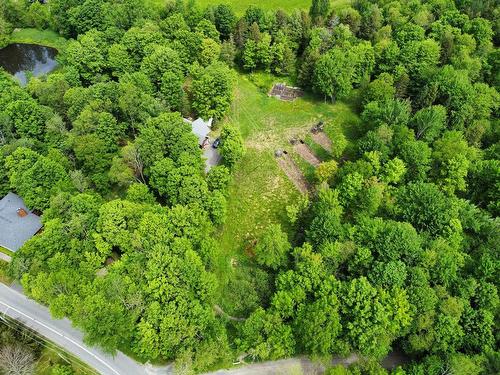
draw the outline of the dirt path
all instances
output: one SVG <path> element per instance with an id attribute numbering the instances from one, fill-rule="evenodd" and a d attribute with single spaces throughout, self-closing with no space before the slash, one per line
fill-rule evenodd
<path id="1" fill-rule="evenodd" d="M 305 194 L 309 191 L 309 186 L 302 172 L 295 162 L 294 162 L 289 155 L 285 154 L 277 158 L 278 164 L 287 176 L 301 193 Z"/>
<path id="2" fill-rule="evenodd" d="M 311 136 L 314 141 L 330 153 L 332 150 L 332 142 L 324 132 L 320 132 L 316 133 L 311 133 Z"/>
<path id="3" fill-rule="evenodd" d="M 235 321 L 243 321 L 247 320 L 245 318 L 241 318 L 235 317 L 229 315 L 225 312 L 223 310 L 219 305 L 214 305 L 213 308 L 217 315 L 224 316 L 230 320 Z"/>
<path id="4" fill-rule="evenodd" d="M 316 167 L 320 164 L 320 161 L 312 151 L 306 144 L 300 142 L 295 145 L 294 146 L 294 150 L 307 162 L 313 166 Z"/>
<path id="5" fill-rule="evenodd" d="M 226 369 L 204 374 L 205 375 L 288 375 L 293 374 L 316 375 L 321 375 L 325 373 L 326 368 L 325 364 L 318 361 L 313 361 L 305 357 L 294 358 L 248 364 L 240 360 L 243 366 L 238 368 Z M 388 370 L 392 370 L 398 366 L 409 362 L 409 358 L 396 352 L 391 352 L 382 362 L 382 366 Z M 328 365 L 342 365 L 347 367 L 361 360 L 363 358 L 355 354 L 352 354 L 346 357 L 334 357 L 329 361 Z"/>

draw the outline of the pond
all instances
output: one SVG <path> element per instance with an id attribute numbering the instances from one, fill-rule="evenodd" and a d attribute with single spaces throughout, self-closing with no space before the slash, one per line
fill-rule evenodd
<path id="1" fill-rule="evenodd" d="M 22 86 L 26 86 L 28 79 L 28 73 L 31 72 L 36 77 L 44 75 L 54 70 L 58 64 L 55 58 L 57 54 L 57 50 L 53 48 L 39 45 L 29 44 L 17 44 L 12 44 L 0 50 L 0 66 L 2 67 L 8 72 L 15 76 Z"/>

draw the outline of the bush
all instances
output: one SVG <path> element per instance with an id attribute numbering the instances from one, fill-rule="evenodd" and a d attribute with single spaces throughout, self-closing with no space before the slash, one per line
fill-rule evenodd
<path id="1" fill-rule="evenodd" d="M 325 182 L 330 183 L 333 179 L 337 171 L 338 167 L 338 165 L 336 161 L 332 160 L 331 161 L 323 162 L 316 168 L 315 173 L 317 180 L 321 183 Z"/>

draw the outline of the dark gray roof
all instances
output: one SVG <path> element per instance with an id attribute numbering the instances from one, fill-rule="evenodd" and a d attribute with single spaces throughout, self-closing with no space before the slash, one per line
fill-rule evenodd
<path id="1" fill-rule="evenodd" d="M 28 240 L 38 232 L 42 226 L 40 218 L 36 215 L 30 212 L 20 197 L 13 193 L 8 193 L 0 202 L 0 246 L 15 252 Z M 18 209 L 23 208 L 29 215 L 22 217 L 18 215 Z"/>

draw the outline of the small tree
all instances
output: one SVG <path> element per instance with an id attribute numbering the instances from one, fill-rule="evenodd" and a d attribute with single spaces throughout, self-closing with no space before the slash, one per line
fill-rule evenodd
<path id="1" fill-rule="evenodd" d="M 341 48 L 336 47 L 320 57 L 314 68 L 313 83 L 313 89 L 317 92 L 329 98 L 333 101 L 346 97 L 352 89 L 354 68 L 352 61 Z"/>
<path id="2" fill-rule="evenodd" d="M 222 156 L 224 164 L 229 168 L 233 167 L 236 162 L 244 155 L 244 149 L 242 136 L 237 128 L 231 125 L 227 125 L 222 129 L 221 136 L 221 143 L 220 152 Z"/>
<path id="3" fill-rule="evenodd" d="M 230 67 L 234 67 L 234 62 L 236 57 L 236 53 L 237 53 L 236 47 L 232 38 L 228 40 L 223 42 L 221 46 L 220 56 L 220 60 L 225 63 Z"/>
<path id="4" fill-rule="evenodd" d="M 214 40 L 210 38 L 205 38 L 202 42 L 201 49 L 198 60 L 202 66 L 208 66 L 218 60 L 220 56 L 221 51 L 221 47 L 219 43 Z"/>
<path id="5" fill-rule="evenodd" d="M 0 48 L 2 48 L 8 45 L 10 38 L 10 34 L 12 31 L 12 25 L 6 21 L 3 17 L 0 17 Z"/>
<path id="6" fill-rule="evenodd" d="M 385 164 L 383 173 L 382 180 L 387 183 L 397 183 L 401 181 L 406 172 L 406 167 L 404 162 L 400 159 L 396 157 L 396 158 L 390 160 Z"/>
<path id="7" fill-rule="evenodd" d="M 312 19 L 316 22 L 322 18 L 324 18 L 323 19 L 327 17 L 330 10 L 330 0 L 312 0 L 312 3 L 310 8 L 309 13 Z"/>
<path id="8" fill-rule="evenodd" d="M 220 4 L 214 8 L 215 25 L 217 29 L 220 33 L 222 39 L 228 39 L 236 23 L 237 18 L 233 11 L 231 7 L 225 4 Z"/>
<path id="9" fill-rule="evenodd" d="M 140 183 L 133 183 L 128 187 L 126 195 L 126 199 L 131 202 L 149 204 L 155 204 L 156 202 L 155 198 L 151 192 L 146 184 Z"/>
<path id="10" fill-rule="evenodd" d="M 184 92 L 182 87 L 183 83 L 183 77 L 171 71 L 166 71 L 163 75 L 161 80 L 160 89 L 161 94 L 167 105 L 171 110 L 180 110 L 182 107 Z"/>
<path id="11" fill-rule="evenodd" d="M 245 44 L 244 47 L 242 56 L 243 66 L 246 70 L 252 70 L 256 68 L 257 62 L 256 56 L 257 50 L 257 46 L 254 40 L 250 39 L 248 39 Z"/>
<path id="12" fill-rule="evenodd" d="M 315 173 L 317 179 L 320 183 L 325 182 L 331 182 L 331 181 L 335 175 L 336 171 L 337 173 L 338 166 L 337 162 L 333 160 L 325 162 L 322 163 L 316 168 Z"/>
<path id="13" fill-rule="evenodd" d="M 363 103 L 366 104 L 372 101 L 384 101 L 393 99 L 395 95 L 396 91 L 394 87 L 394 80 L 392 76 L 388 73 L 382 73 L 378 78 L 368 84 L 364 91 L 363 96 Z"/>
<path id="14" fill-rule="evenodd" d="M 255 255 L 258 263 L 276 270 L 281 266 L 285 264 L 287 260 L 287 256 L 291 246 L 288 240 L 287 234 L 283 232 L 280 224 L 270 224 L 267 228 L 265 232 L 258 242 L 255 248 Z"/>
<path id="15" fill-rule="evenodd" d="M 206 119 L 211 117 L 217 119 L 222 119 L 230 107 L 233 92 L 234 74 L 223 62 L 217 62 L 216 63 L 192 73 L 193 78 L 191 90 L 192 100 L 192 106 L 198 115 Z"/>
<path id="16" fill-rule="evenodd" d="M 224 165 L 220 165 L 212 168 L 209 172 L 207 176 L 207 184 L 210 191 L 219 191 L 225 195 L 227 195 L 228 186 L 231 178 L 230 172 L 228 168 Z"/>

